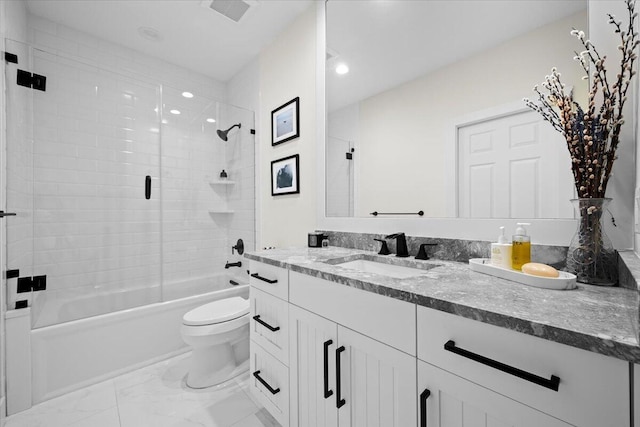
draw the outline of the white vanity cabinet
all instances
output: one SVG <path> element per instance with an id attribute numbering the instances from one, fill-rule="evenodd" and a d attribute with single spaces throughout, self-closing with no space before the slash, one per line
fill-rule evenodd
<path id="1" fill-rule="evenodd" d="M 631 427 L 631 404 L 635 411 L 635 426 L 640 427 L 640 366 L 635 365 L 635 400 L 631 401 L 628 362 L 407 302 L 331 281 L 253 261 L 251 267 L 251 392 L 284 427 L 357 427 L 504 427 Z"/>
<path id="2" fill-rule="evenodd" d="M 415 387 L 416 369 L 414 357 L 395 349 L 322 317 L 292 305 L 290 312 L 291 348 L 290 362 L 291 426 L 322 426 L 403 427 L 416 425 L 416 402 Z"/>
<path id="3" fill-rule="evenodd" d="M 513 400 L 500 394 L 459 377 L 418 359 L 418 373 L 419 417 L 421 427 L 557 427 L 571 427 L 571 425 Z"/>
<path id="4" fill-rule="evenodd" d="M 419 393 L 430 387 L 446 389 L 447 402 L 469 403 L 481 412 L 497 415 L 504 414 L 503 421 L 508 421 L 510 414 L 522 410 L 522 419 L 532 416 L 529 412 L 532 408 L 569 424 L 583 427 L 630 426 L 629 369 L 627 362 L 590 352 L 443 312 L 418 306 L 418 359 L 429 364 L 420 363 L 420 380 Z M 477 397 L 483 393 L 471 391 L 477 385 L 486 390 L 486 396 L 498 394 L 509 398 L 503 401 L 496 396 L 482 400 Z M 451 382 L 442 382 L 444 377 L 438 368 L 452 374 Z M 530 424 L 509 422 L 505 425 L 564 425 L 548 423 Z M 434 375 L 435 385 L 430 385 L 431 379 L 424 371 Z M 444 407 L 432 402 L 427 407 Z M 460 385 L 458 390 L 453 385 L 454 378 Z M 443 398 L 436 396 L 434 402 Z"/>
<path id="5" fill-rule="evenodd" d="M 250 266 L 250 372 L 251 376 L 250 387 L 252 394 L 271 414 L 284 427 L 289 426 L 289 404 L 290 400 L 288 359 L 289 351 L 289 321 L 288 316 L 289 308 L 288 301 L 289 273 L 286 269 L 251 261 Z"/>
<path id="6" fill-rule="evenodd" d="M 415 356 L 383 343 L 394 342 L 401 346 L 415 351 L 415 305 L 359 290 L 320 279 L 290 272 L 290 355 L 291 425 L 302 426 L 404 427 L 418 425 L 415 388 L 416 370 Z M 369 336 L 374 334 L 380 341 Z"/>

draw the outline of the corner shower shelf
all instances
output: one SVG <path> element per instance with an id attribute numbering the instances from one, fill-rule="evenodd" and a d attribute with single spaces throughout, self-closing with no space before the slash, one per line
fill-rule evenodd
<path id="1" fill-rule="evenodd" d="M 237 182 L 229 180 L 217 180 L 215 181 L 210 181 L 211 185 L 233 185 Z"/>
<path id="2" fill-rule="evenodd" d="M 225 210 L 222 209 L 218 210 L 210 210 L 209 213 L 212 214 L 232 214 L 236 211 L 232 210 Z"/>

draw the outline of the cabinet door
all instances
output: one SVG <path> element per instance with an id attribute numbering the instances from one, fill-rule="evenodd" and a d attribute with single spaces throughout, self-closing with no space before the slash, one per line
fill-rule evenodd
<path id="1" fill-rule="evenodd" d="M 336 367 L 339 362 L 341 380 L 335 391 L 339 398 L 344 399 L 344 403 L 338 411 L 340 427 L 405 427 L 417 425 L 416 366 L 416 358 L 344 327 L 338 326 L 339 347 L 336 351 L 344 347 L 344 351 L 336 353 Z"/>
<path id="2" fill-rule="evenodd" d="M 335 378 L 335 351 L 337 347 L 337 325 L 333 322 L 290 304 L 289 311 L 290 341 L 289 345 L 290 383 L 291 396 L 290 413 L 290 425 L 304 427 L 336 427 L 338 423 L 336 403 Z"/>
<path id="3" fill-rule="evenodd" d="M 571 425 L 522 404 L 422 361 L 418 360 L 418 372 L 419 419 L 421 427 L 567 427 Z M 426 424 L 424 419 L 426 414 Z"/>

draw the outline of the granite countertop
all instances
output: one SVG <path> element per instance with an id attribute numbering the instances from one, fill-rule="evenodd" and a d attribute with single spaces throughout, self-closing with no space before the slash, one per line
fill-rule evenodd
<path id="1" fill-rule="evenodd" d="M 551 290 L 532 287 L 472 271 L 466 263 L 436 260 L 420 261 L 413 258 L 400 258 L 378 255 L 373 252 L 338 247 L 274 249 L 244 254 L 246 258 L 394 298 L 531 335 L 631 362 L 640 363 L 639 320 L 639 298 L 637 290 L 580 285 L 575 290 Z M 418 276 L 401 279 L 344 268 L 336 264 L 355 259 L 367 259 L 425 269 Z"/>

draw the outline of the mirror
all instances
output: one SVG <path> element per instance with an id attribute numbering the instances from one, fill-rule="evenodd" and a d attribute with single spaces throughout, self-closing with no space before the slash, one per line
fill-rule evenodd
<path id="1" fill-rule="evenodd" d="M 331 0 L 326 3 L 327 29 L 327 58 L 326 217 L 371 217 L 372 212 L 414 215 L 421 210 L 426 217 L 507 218 L 574 218 L 569 200 L 573 195 L 568 153 L 563 138 L 523 105 L 522 97 L 532 97 L 532 86 L 541 82 L 554 65 L 562 72 L 566 84 L 573 87 L 577 95 L 588 91 L 580 67 L 573 61 L 574 51 L 581 49 L 578 41 L 569 34 L 572 28 L 587 30 L 587 1 L 523 1 L 416 1 L 406 0 L 364 2 Z"/>

